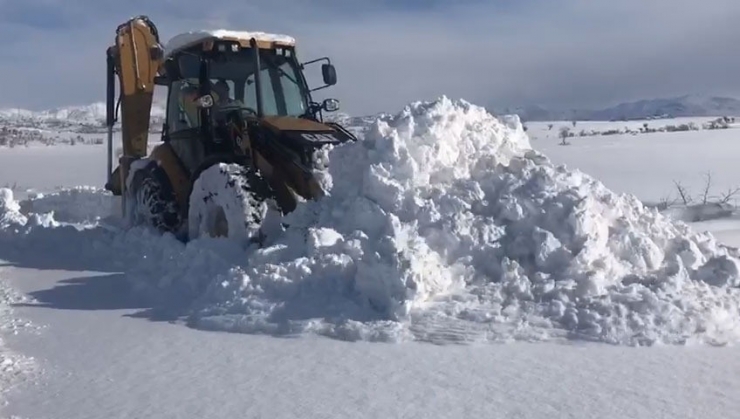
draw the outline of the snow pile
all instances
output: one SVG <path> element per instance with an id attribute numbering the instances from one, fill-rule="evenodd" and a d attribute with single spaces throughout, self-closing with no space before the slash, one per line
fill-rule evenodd
<path id="1" fill-rule="evenodd" d="M 55 220 L 59 222 L 76 223 L 88 223 L 100 221 L 104 217 L 120 211 L 120 200 L 113 196 L 104 189 L 90 186 L 79 186 L 77 187 L 60 189 L 51 193 L 36 193 L 20 203 L 19 207 L 23 214 L 34 213 L 40 214 L 52 213 Z"/>
<path id="2" fill-rule="evenodd" d="M 21 232 L 25 227 L 29 228 L 34 226 L 47 227 L 59 225 L 54 219 L 53 213 L 40 214 L 32 213 L 27 216 L 22 213 L 22 205 L 14 199 L 14 195 L 11 189 L 5 188 L 0 188 L 0 234 L 0 238 L 6 238 L 12 244 L 17 234 Z M 0 260 L 6 259 L 0 253 Z"/>
<path id="3" fill-rule="evenodd" d="M 477 106 L 444 98 L 431 103 L 413 103 L 396 117 L 379 119 L 369 127 L 362 141 L 333 148 L 324 157 L 332 162 L 324 177 L 331 194 L 323 200 L 304 204 L 285 219 L 291 228 L 267 247 L 251 252 L 248 265 L 237 267 L 214 282 L 193 322 L 198 326 L 219 329 L 289 333 L 311 330 L 343 338 L 448 340 L 525 338 L 542 339 L 568 335 L 609 342 L 632 344 L 701 340 L 722 342 L 740 337 L 738 260 L 708 235 L 694 234 L 685 224 L 675 224 L 633 197 L 614 194 L 599 182 L 579 172 L 552 165 L 546 158 L 532 150 L 517 118 L 497 120 Z"/>

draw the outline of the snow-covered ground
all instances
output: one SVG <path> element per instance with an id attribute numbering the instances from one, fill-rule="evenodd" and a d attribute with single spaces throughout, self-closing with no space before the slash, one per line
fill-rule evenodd
<path id="1" fill-rule="evenodd" d="M 716 188 L 734 187 L 734 129 L 571 138 L 569 146 L 558 146 L 557 129 L 529 124 L 529 139 L 516 118 L 494 119 L 478 107 L 445 99 L 418 104 L 368 125 L 362 141 L 328 151 L 329 170 L 322 175 L 332 194 L 321 202 L 303 205 L 286 219 L 292 228 L 260 249 L 245 249 L 223 240 L 198 240 L 188 244 L 141 229 L 124 230 L 114 216 L 119 203 L 100 189 L 105 180 L 105 145 L 14 148 L 0 151 L 0 187 L 8 185 L 0 200 L 0 274 L 3 302 L 4 343 L 7 413 L 25 418 L 146 417 L 635 417 L 731 417 L 740 407 L 737 378 L 740 313 L 738 253 L 722 243 L 737 244 L 732 217 L 686 226 L 643 206 L 638 200 L 659 201 L 681 182 L 694 194 L 696 177 L 711 168 Z M 723 239 L 700 233 L 705 228 L 726 233 Z"/>
<path id="2" fill-rule="evenodd" d="M 633 135 L 628 134 L 604 136 L 572 137 L 567 139 L 570 145 L 561 145 L 557 134 L 561 127 L 572 127 L 570 122 L 554 122 L 530 123 L 528 132 L 533 146 L 548 156 L 553 162 L 582 170 L 600 180 L 612 190 L 636 195 L 643 202 L 654 204 L 665 202 L 671 203 L 680 208 L 683 203 L 676 184 L 683 186 L 695 205 L 702 203 L 708 185 L 708 200 L 715 203 L 740 187 L 740 168 L 737 164 L 737 159 L 740 154 L 740 131 L 735 124 L 728 129 L 665 133 L 661 132 Z M 694 228 L 699 231 L 710 230 L 726 243 L 740 247 L 740 219 L 733 217 L 724 216 L 720 219 L 694 223 Z M 639 129 L 644 122 L 632 121 L 627 123 L 621 122 L 578 122 L 576 129 L 606 131 L 616 129 Z M 701 117 L 646 121 L 651 127 L 694 123 L 698 126 L 717 118 Z M 740 205 L 740 194 L 735 194 L 726 202 L 733 206 Z M 710 213 L 717 209 L 711 206 L 702 208 Z"/>

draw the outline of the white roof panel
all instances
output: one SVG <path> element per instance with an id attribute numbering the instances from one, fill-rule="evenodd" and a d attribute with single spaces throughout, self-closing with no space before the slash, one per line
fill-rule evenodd
<path id="1" fill-rule="evenodd" d="M 247 42 L 253 38 L 259 41 L 270 42 L 276 42 L 291 45 L 295 45 L 295 39 L 287 35 L 259 32 L 235 31 L 222 29 L 216 30 L 203 30 L 186 32 L 176 35 L 170 39 L 164 47 L 166 56 L 175 51 L 204 41 L 211 38 L 226 39 L 234 39 L 243 40 Z"/>

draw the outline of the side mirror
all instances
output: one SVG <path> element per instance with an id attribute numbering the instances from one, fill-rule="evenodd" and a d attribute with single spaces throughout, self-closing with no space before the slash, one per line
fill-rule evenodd
<path id="1" fill-rule="evenodd" d="M 331 98 L 327 99 L 325 99 L 322 103 L 321 107 L 324 111 L 329 112 L 334 112 L 339 110 L 340 108 L 340 104 L 339 100 Z"/>
<path id="2" fill-rule="evenodd" d="M 324 83 L 329 86 L 337 84 L 337 76 L 335 67 L 331 64 L 322 64 L 322 74 Z"/>

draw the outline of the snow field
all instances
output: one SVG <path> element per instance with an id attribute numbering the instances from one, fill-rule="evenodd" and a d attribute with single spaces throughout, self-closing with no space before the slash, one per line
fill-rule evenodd
<path id="1" fill-rule="evenodd" d="M 0 264 L 0 332 L 2 336 L 0 340 L 0 405 L 6 405 L 5 397 L 8 392 L 33 379 L 38 374 L 39 369 L 35 359 L 17 352 L 8 348 L 6 342 L 7 336 L 17 334 L 23 331 L 35 331 L 35 326 L 29 322 L 16 316 L 12 308 L 12 304 L 20 304 L 27 303 L 32 300 L 14 291 L 6 285 L 4 277 L 4 268 Z"/>
<path id="2" fill-rule="evenodd" d="M 682 202 L 674 182 L 681 183 L 695 203 L 699 203 L 707 183 L 707 175 L 711 175 L 709 195 L 711 201 L 718 200 L 723 194 L 740 186 L 740 173 L 735 160 L 740 153 L 740 143 L 736 140 L 740 132 L 737 128 L 667 133 L 663 132 L 633 135 L 624 134 L 620 135 L 569 138 L 570 145 L 563 147 L 557 137 L 558 123 L 551 132 L 542 132 L 540 124 L 530 123 L 528 133 L 533 147 L 543 152 L 551 160 L 559 164 L 565 164 L 570 168 L 577 168 L 600 180 L 612 190 L 634 194 L 644 202 L 658 203 L 663 200 Z M 703 123 L 700 118 L 665 122 L 673 124 L 693 122 L 697 124 Z M 622 126 L 617 123 L 604 123 L 600 130 L 616 129 Z M 737 199 L 733 199 L 730 204 L 738 204 Z M 591 124 L 578 122 L 578 126 Z"/>
<path id="3" fill-rule="evenodd" d="M 31 299 L 15 291 L 6 285 L 4 275 L 5 271 L 4 264 L 0 260 L 0 394 L 4 395 L 19 384 L 24 382 L 36 373 L 37 366 L 33 358 L 25 356 L 7 348 L 5 342 L 7 336 L 16 334 L 23 330 L 35 328 L 31 323 L 16 317 L 11 305 L 28 303 Z M 0 189 L 0 229 L 20 221 L 20 217 L 17 212 L 20 208 L 18 204 L 12 200 L 12 195 L 8 189 Z M 4 400 L 0 397 L 0 403 L 5 404 Z"/>
<path id="4" fill-rule="evenodd" d="M 44 250 L 50 265 L 77 265 L 77 269 L 122 270 L 133 288 L 162 301 L 183 301 L 178 309 L 195 328 L 281 335 L 316 333 L 346 340 L 459 342 L 577 338 L 624 345 L 705 343 L 730 344 L 740 337 L 740 302 L 737 255 L 714 240 L 643 206 L 634 196 L 614 193 L 589 175 L 552 164 L 545 156 L 533 150 L 517 117 L 496 119 L 475 105 L 442 97 L 437 101 L 412 103 L 395 116 L 384 117 L 368 124 L 361 141 L 328 149 L 322 157 L 332 163 L 320 174 L 330 194 L 319 202 L 305 202 L 284 220 L 291 228 L 273 237 L 262 249 L 244 249 L 222 240 L 200 239 L 184 245 L 169 235 L 159 236 L 144 229 L 122 230 L 107 218 L 116 201 L 99 190 L 77 188 L 18 204 L 5 189 L 0 214 L 0 250 L 16 259 Z M 39 214 L 21 215 L 22 206 Z"/>

